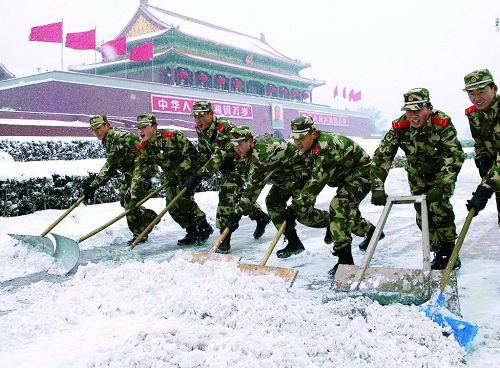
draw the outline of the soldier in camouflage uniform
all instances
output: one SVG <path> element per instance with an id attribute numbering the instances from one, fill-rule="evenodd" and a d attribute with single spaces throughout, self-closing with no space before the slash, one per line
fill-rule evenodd
<path id="1" fill-rule="evenodd" d="M 192 190 L 196 188 L 204 177 L 209 177 L 219 170 L 224 176 L 224 182 L 220 185 L 218 206 L 216 216 L 216 226 L 223 232 L 228 215 L 232 212 L 238 200 L 241 188 L 249 167 L 235 165 L 237 156 L 230 142 L 230 132 L 236 126 L 227 120 L 215 116 L 210 101 L 198 101 L 193 106 L 192 114 L 195 120 L 198 137 L 198 151 L 201 157 L 200 162 L 205 165 L 185 181 L 185 186 Z M 270 221 L 269 216 L 264 212 L 256 202 L 247 215 L 258 223 L 254 232 L 254 238 L 258 239 L 263 235 L 266 226 Z M 230 235 L 228 235 L 218 249 L 219 253 L 228 253 L 230 249 Z"/>
<path id="2" fill-rule="evenodd" d="M 307 222 L 313 222 L 321 216 L 321 211 L 314 208 L 316 198 L 326 185 L 338 188 L 337 192 L 330 204 L 329 212 L 330 230 L 334 241 L 333 252 L 338 258 L 338 262 L 329 272 L 330 276 L 334 276 L 339 264 L 354 264 L 351 251 L 352 238 L 351 233 L 361 236 L 369 236 L 370 230 L 374 229 L 373 224 L 363 218 L 359 210 L 359 205 L 368 193 L 370 189 L 370 157 L 359 145 L 346 137 L 332 133 L 328 133 L 316 130 L 312 119 L 306 115 L 291 121 L 291 137 L 299 151 L 310 159 L 311 177 L 301 190 L 299 195 L 292 200 L 292 204 L 288 210 L 287 222 L 295 217 L 302 223 Z"/>
<path id="3" fill-rule="evenodd" d="M 468 92 L 468 96 L 473 105 L 466 109 L 466 114 L 469 120 L 472 137 L 474 138 L 475 162 L 482 180 L 468 203 L 467 209 L 474 208 L 476 214 L 485 207 L 488 200 L 495 191 L 496 197 L 498 220 L 498 224 L 500 227 L 500 95 L 497 94 L 498 89 L 489 70 L 484 69 L 472 72 L 464 77 L 465 85 L 464 91 Z"/>
<path id="4" fill-rule="evenodd" d="M 404 94 L 404 105 L 401 109 L 406 112 L 392 123 L 392 127 L 382 140 L 374 155 L 371 171 L 372 183 L 372 203 L 376 205 L 385 205 L 387 197 L 384 188 L 384 183 L 389 172 L 390 166 L 399 148 L 404 151 L 407 161 L 406 168 L 411 194 L 416 195 L 426 194 L 429 213 L 429 225 L 431 248 L 436 254 L 431 264 L 431 269 L 444 269 L 453 250 L 456 237 L 455 217 L 450 199 L 454 191 L 456 181 L 464 159 L 464 154 L 461 146 L 457 138 L 457 134 L 449 116 L 438 110 L 434 111 L 429 96 L 429 91 L 424 88 L 415 88 Z M 421 230 L 421 204 L 415 203 L 416 221 Z M 453 267 L 460 268 L 460 258 Z"/>
<path id="5" fill-rule="evenodd" d="M 266 184 L 270 183 L 272 186 L 266 198 L 266 205 L 270 216 L 277 229 L 281 226 L 286 216 L 287 202 L 294 192 L 299 191 L 307 180 L 308 161 L 305 155 L 299 154 L 297 149 L 294 145 L 267 133 L 254 138 L 249 127 L 245 126 L 240 126 L 232 129 L 231 136 L 231 142 L 236 152 L 240 157 L 239 163 L 249 166 L 249 173 L 243 187 L 240 199 L 233 213 L 229 215 L 226 225 L 232 232 L 237 229 L 240 218 L 251 210 L 259 195 Z M 304 247 L 297 235 L 294 222 L 286 225 L 285 236 L 288 241 L 287 247 L 276 252 L 279 258 L 285 258 L 303 251 Z M 313 219 L 314 223 L 305 222 L 309 226 L 319 228 L 329 227 L 328 211 L 318 211 L 323 215 Z"/>
<path id="6" fill-rule="evenodd" d="M 165 189 L 167 205 L 182 189 L 182 183 L 198 166 L 198 154 L 192 143 L 179 131 L 157 129 L 156 116 L 149 114 L 137 116 L 138 126 L 142 142 L 136 146 L 139 153 L 132 179 L 131 197 L 133 201 L 140 199 L 139 194 L 142 190 L 143 180 L 143 173 L 148 170 L 151 166 L 158 165 L 163 169 L 164 179 L 168 184 Z M 207 222 L 205 213 L 200 209 L 194 200 L 194 191 L 189 191 L 182 195 L 170 209 L 170 215 L 187 233 L 183 239 L 178 240 L 178 245 L 185 245 L 204 242 L 213 232 L 213 228 Z"/>
<path id="7" fill-rule="evenodd" d="M 118 173 L 121 173 L 123 177 L 119 190 L 120 196 L 120 204 L 125 208 L 129 203 L 131 198 L 130 193 L 132 174 L 137 153 L 135 147 L 140 141 L 138 136 L 126 130 L 118 128 L 111 128 L 106 115 L 97 115 L 90 118 L 90 128 L 96 136 L 102 142 L 107 154 L 106 162 L 95 179 L 84 184 L 84 192 L 87 199 L 93 198 L 95 190 L 106 182 Z M 131 211 L 126 217 L 128 226 L 134 237 L 128 241 L 133 242 L 134 238 L 138 236 L 156 216 L 155 212 L 142 206 L 137 208 L 130 207 Z M 151 169 L 143 173 L 143 187 L 135 194 L 141 199 L 146 196 L 151 189 L 151 178 L 155 169 Z"/>

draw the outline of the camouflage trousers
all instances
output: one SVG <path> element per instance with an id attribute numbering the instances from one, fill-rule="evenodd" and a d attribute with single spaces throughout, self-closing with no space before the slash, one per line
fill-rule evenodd
<path id="1" fill-rule="evenodd" d="M 224 180 L 220 186 L 219 193 L 219 200 L 216 212 L 216 227 L 220 229 L 224 229 L 229 214 L 235 211 L 236 204 L 238 203 L 241 195 L 241 189 L 243 186 L 246 175 L 245 171 L 242 176 L 241 170 L 234 170 L 224 175 Z M 256 202 L 252 208 L 252 209 L 248 215 L 250 219 L 254 220 L 261 217 L 263 212 L 260 206 Z"/>
<path id="2" fill-rule="evenodd" d="M 206 222 L 206 215 L 198 206 L 194 199 L 194 193 L 188 191 L 183 195 L 172 206 L 169 213 L 173 220 L 180 225 L 183 229 Z M 165 191 L 166 204 L 168 205 L 172 200 L 182 189 L 181 180 L 175 177 L 167 177 L 166 182 L 168 182 Z"/>
<path id="3" fill-rule="evenodd" d="M 153 210 L 140 206 L 130 211 L 126 218 L 128 226 L 134 237 L 136 239 L 154 219 L 158 215 Z M 120 194 L 120 203 L 124 208 L 130 201 L 130 196 L 131 176 L 126 175 L 124 180 L 120 186 L 119 190 Z M 150 183 L 141 188 L 141 192 L 139 193 L 139 200 L 147 196 L 151 190 L 151 184 Z"/>
<path id="4" fill-rule="evenodd" d="M 290 180 L 286 182 L 274 183 L 273 184 L 266 198 L 266 205 L 268 213 L 277 230 L 279 229 L 284 220 L 286 215 L 287 201 L 302 189 L 295 187 L 295 180 Z M 329 217 L 328 212 L 316 209 L 314 209 L 312 216 L 298 216 L 301 223 L 312 228 L 326 228 L 329 223 Z M 287 228 L 295 228 L 295 223 L 293 224 L 287 224 Z"/>
<path id="5" fill-rule="evenodd" d="M 431 250 L 435 252 L 439 250 L 444 243 L 454 242 L 457 237 L 454 212 L 450 200 L 452 194 L 445 194 L 441 202 L 428 203 L 429 234 Z M 420 177 L 408 177 L 410 189 L 412 195 L 419 195 L 424 194 L 435 186 L 435 181 L 430 182 Z M 416 222 L 419 228 L 422 229 L 421 206 L 419 203 L 415 203 L 414 207 L 416 211 Z M 453 193 L 454 188 L 452 188 Z"/>

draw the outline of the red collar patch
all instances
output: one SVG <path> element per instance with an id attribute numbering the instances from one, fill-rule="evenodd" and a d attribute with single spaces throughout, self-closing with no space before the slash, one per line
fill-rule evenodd
<path id="1" fill-rule="evenodd" d="M 321 151 L 320 147 L 316 144 L 312 150 L 312 153 L 310 153 L 314 156 L 317 156 L 320 152 Z"/>
<path id="2" fill-rule="evenodd" d="M 438 125 L 444 128 L 445 127 L 448 125 L 449 121 L 449 120 L 445 118 L 441 118 L 436 116 L 434 117 L 432 117 L 431 122 L 436 125 Z"/>
<path id="3" fill-rule="evenodd" d="M 392 124 L 393 129 L 399 129 L 406 128 L 410 127 L 410 121 L 408 120 L 404 120 L 402 121 L 393 121 Z"/>
<path id="4" fill-rule="evenodd" d="M 217 124 L 216 126 L 216 130 L 219 132 L 221 132 L 225 130 L 225 127 L 221 124 Z"/>
<path id="5" fill-rule="evenodd" d="M 169 137 L 167 138 L 171 138 L 174 137 L 175 133 L 173 132 L 163 132 L 162 131 L 161 136 L 164 138 Z"/>
<path id="6" fill-rule="evenodd" d="M 473 105 L 469 107 L 465 110 L 465 115 L 469 115 L 477 109 L 476 105 Z"/>
<path id="7" fill-rule="evenodd" d="M 142 149 L 147 145 L 147 141 L 143 141 L 139 143 L 136 147 L 137 150 L 141 150 Z"/>

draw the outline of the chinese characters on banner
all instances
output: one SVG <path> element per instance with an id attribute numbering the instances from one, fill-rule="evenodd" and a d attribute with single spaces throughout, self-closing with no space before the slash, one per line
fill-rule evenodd
<path id="1" fill-rule="evenodd" d="M 299 116 L 310 116 L 313 120 L 315 124 L 331 125 L 336 126 L 349 126 L 349 116 L 335 115 L 324 113 L 309 112 L 299 111 Z"/>
<path id="2" fill-rule="evenodd" d="M 183 98 L 178 96 L 156 95 L 151 95 L 152 112 L 182 114 L 191 114 L 193 105 L 198 99 Z M 252 106 L 247 104 L 242 104 L 230 102 L 211 101 L 214 114 L 221 117 L 228 118 L 253 119 L 253 113 Z"/>

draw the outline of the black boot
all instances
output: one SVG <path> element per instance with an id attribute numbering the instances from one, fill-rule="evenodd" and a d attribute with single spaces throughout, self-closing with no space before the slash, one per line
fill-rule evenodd
<path id="1" fill-rule="evenodd" d="M 454 246 L 454 242 L 449 242 L 444 244 L 443 244 L 441 250 L 437 251 L 434 258 L 431 263 L 431 269 L 436 270 L 441 270 L 445 269 L 451 256 Z M 461 265 L 461 261 L 459 257 L 457 257 L 453 269 L 456 270 L 460 269 Z"/>
<path id="2" fill-rule="evenodd" d="M 365 237 L 363 241 L 359 244 L 359 249 L 362 251 L 366 251 L 367 248 L 370 242 L 372 237 L 375 230 L 375 226 L 372 225 Z M 380 236 L 379 240 L 382 240 L 385 236 L 384 232 L 382 232 Z"/>
<path id="3" fill-rule="evenodd" d="M 290 229 L 285 231 L 285 236 L 288 242 L 285 248 L 278 250 L 276 254 L 278 258 L 287 258 L 293 255 L 298 254 L 304 251 L 305 249 L 302 243 L 298 237 L 295 229 Z"/>
<path id="4" fill-rule="evenodd" d="M 261 212 L 261 214 L 256 220 L 257 224 L 253 234 L 254 239 L 258 239 L 264 234 L 266 227 L 270 222 L 270 218 L 265 212 Z"/>
<path id="5" fill-rule="evenodd" d="M 179 245 L 188 245 L 197 243 L 198 239 L 198 231 L 196 225 L 194 225 L 187 228 L 186 229 L 187 232 L 184 238 L 177 241 L 178 246 Z"/>
<path id="6" fill-rule="evenodd" d="M 336 249 L 332 254 L 338 257 L 338 261 L 336 265 L 330 270 L 328 272 L 329 276 L 332 278 L 334 277 L 337 270 L 340 264 L 354 265 L 354 262 L 351 251 L 351 247 L 350 245 L 338 251 Z"/>
<path id="7" fill-rule="evenodd" d="M 216 253 L 224 254 L 228 254 L 230 250 L 230 245 L 231 233 L 229 233 L 225 238 L 217 250 Z M 225 229 L 221 229 L 221 234 L 224 230 Z"/>
<path id="8" fill-rule="evenodd" d="M 324 243 L 327 244 L 331 244 L 333 240 L 332 241 L 332 236 L 329 225 L 328 227 L 327 225 L 325 236 L 324 239 Z"/>
<path id="9" fill-rule="evenodd" d="M 211 225 L 205 220 L 203 223 L 197 225 L 198 237 L 198 243 L 204 242 L 204 241 L 208 239 L 211 234 L 213 233 L 213 229 Z"/>

